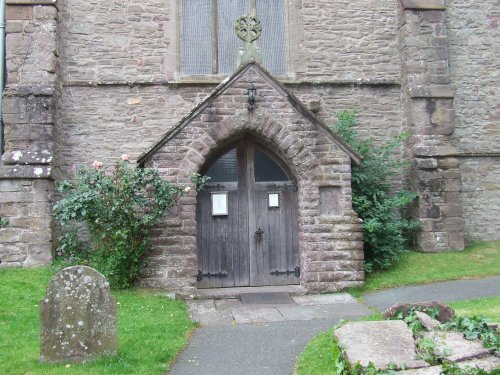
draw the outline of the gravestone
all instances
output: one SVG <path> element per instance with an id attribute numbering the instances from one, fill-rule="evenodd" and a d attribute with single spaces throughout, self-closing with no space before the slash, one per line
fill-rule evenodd
<path id="1" fill-rule="evenodd" d="M 109 284 L 104 276 L 92 268 L 85 266 L 73 266 L 64 269 L 53 276 L 46 290 L 46 298 L 40 301 L 41 333 L 41 353 L 40 360 L 44 362 L 82 362 L 90 360 L 102 355 L 116 355 L 117 348 L 116 300 L 110 293 Z"/>

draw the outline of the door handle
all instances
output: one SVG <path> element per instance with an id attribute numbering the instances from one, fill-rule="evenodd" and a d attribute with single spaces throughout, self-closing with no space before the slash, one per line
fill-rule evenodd
<path id="1" fill-rule="evenodd" d="M 255 241 L 256 240 L 260 242 L 262 238 L 263 232 L 263 230 L 259 227 L 257 231 L 254 234 Z"/>

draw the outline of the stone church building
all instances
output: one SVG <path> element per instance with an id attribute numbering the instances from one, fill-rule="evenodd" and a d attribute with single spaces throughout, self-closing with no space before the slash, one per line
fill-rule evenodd
<path id="1" fill-rule="evenodd" d="M 500 8 L 498 0 L 441 0 L 156 0 L 133 1 L 71 0 L 6 0 L 5 74 L 2 109 L 0 183 L 0 267 L 39 265 L 51 260 L 54 244 L 53 223 L 50 215 L 56 182 L 71 177 L 75 166 L 91 166 L 96 159 L 109 166 L 126 153 L 140 165 L 158 169 L 164 179 L 183 186 L 192 186 L 188 175 L 199 172 L 212 178 L 202 193 L 190 192 L 153 233 L 153 248 L 148 255 L 149 266 L 140 282 L 148 286 L 194 292 L 199 288 L 300 284 L 310 291 L 333 291 L 364 282 L 361 222 L 351 208 L 351 167 L 362 161 L 359 155 L 328 129 L 342 109 L 358 112 L 359 132 L 380 144 L 405 131 L 411 136 L 397 154 L 411 163 L 411 169 L 393 184 L 413 188 L 419 195 L 413 215 L 422 223 L 416 240 L 420 251 L 433 252 L 463 249 L 468 242 L 500 239 L 500 37 Z M 234 31 L 236 18 L 253 12 L 262 24 L 262 35 L 255 42 L 264 60 L 236 63 L 244 45 Z"/>

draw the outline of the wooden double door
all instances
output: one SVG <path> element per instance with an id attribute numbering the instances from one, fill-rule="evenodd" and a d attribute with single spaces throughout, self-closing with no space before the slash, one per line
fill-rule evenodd
<path id="1" fill-rule="evenodd" d="M 252 140 L 240 140 L 220 154 L 202 173 L 211 178 L 209 182 L 198 195 L 197 210 L 198 288 L 299 284 L 300 274 L 297 226 L 297 185 L 289 170 L 276 155 Z"/>

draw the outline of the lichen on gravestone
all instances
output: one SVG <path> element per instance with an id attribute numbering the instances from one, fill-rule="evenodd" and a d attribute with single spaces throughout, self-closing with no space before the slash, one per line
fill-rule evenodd
<path id="1" fill-rule="evenodd" d="M 40 310 L 41 330 L 40 334 L 41 346 L 40 360 L 44 362 L 82 362 L 94 359 L 103 355 L 116 355 L 117 348 L 116 300 L 110 293 L 109 283 L 103 275 L 92 268 L 85 266 L 72 266 L 62 270 L 52 277 L 47 288 L 45 299 L 40 301 Z"/>

